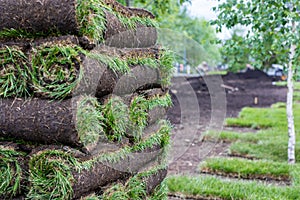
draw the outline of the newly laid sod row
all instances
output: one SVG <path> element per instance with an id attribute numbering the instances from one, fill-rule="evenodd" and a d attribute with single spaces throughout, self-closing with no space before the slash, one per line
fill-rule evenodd
<path id="1" fill-rule="evenodd" d="M 250 160 L 238 158 L 228 158 L 216 157 L 214 158 L 210 158 L 203 162 L 200 167 L 200 171 L 203 173 L 215 174 L 229 177 L 251 179 L 273 180 L 284 181 L 291 181 L 292 175 L 293 170 L 298 170 L 300 169 L 298 165 L 294 166 L 288 165 L 287 163 L 275 162 L 263 160 Z M 294 177 L 297 178 L 299 177 Z"/>
<path id="2" fill-rule="evenodd" d="M 277 200 L 300 199 L 300 191 L 298 187 L 281 187 L 269 185 L 262 184 L 255 181 L 238 181 L 222 180 L 219 178 L 212 177 L 194 176 L 174 176 L 167 179 L 168 186 L 170 194 L 177 194 L 182 195 L 191 196 L 196 199 L 200 199 L 206 197 L 212 197 L 231 200 L 233 199 L 262 200 Z"/>
<path id="3" fill-rule="evenodd" d="M 274 85 L 279 86 L 287 86 L 287 82 L 285 81 L 279 81 L 274 83 L 276 84 Z M 300 90 L 300 82 L 298 81 L 296 82 L 294 82 L 294 89 L 297 90 L 295 91 Z"/>

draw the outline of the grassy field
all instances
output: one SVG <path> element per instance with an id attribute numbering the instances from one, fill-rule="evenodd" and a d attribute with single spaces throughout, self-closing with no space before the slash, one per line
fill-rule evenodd
<path id="1" fill-rule="evenodd" d="M 199 164 L 199 176 L 175 176 L 169 177 L 167 181 L 170 193 L 198 199 L 269 199 L 300 199 L 300 164 L 291 165 L 287 164 L 287 144 L 288 140 L 285 103 L 278 103 L 269 108 L 243 108 L 238 117 L 239 118 L 227 118 L 226 125 L 232 127 L 247 127 L 247 132 L 241 132 L 241 128 L 239 132 L 229 131 L 218 132 L 210 131 L 205 133 L 204 137 L 204 141 L 209 142 L 224 142 L 230 144 L 228 152 L 225 157 L 212 157 Z M 300 138 L 300 105 L 298 101 L 300 100 L 300 83 L 295 83 L 295 100 L 294 109 L 296 134 L 296 138 Z M 300 142 L 296 142 L 296 160 L 300 162 Z M 278 85 L 283 85 L 286 83 L 282 82 Z"/>

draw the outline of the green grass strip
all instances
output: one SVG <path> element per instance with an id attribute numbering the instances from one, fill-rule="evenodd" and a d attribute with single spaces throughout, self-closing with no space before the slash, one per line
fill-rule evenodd
<path id="1" fill-rule="evenodd" d="M 115 96 L 113 97 L 112 97 L 102 106 L 101 111 L 103 113 L 103 117 L 104 123 L 105 124 L 104 131 L 107 135 L 107 136 L 110 141 L 121 142 L 121 141 L 125 134 L 126 133 L 129 122 L 129 117 L 128 108 L 127 106 L 120 97 Z"/>
<path id="2" fill-rule="evenodd" d="M 245 133 L 223 132 L 219 133 L 213 132 L 206 133 L 205 139 L 210 140 L 226 140 L 233 143 L 230 147 L 230 154 L 232 155 L 269 160 L 279 162 L 286 162 L 287 158 L 287 143 L 288 139 L 287 130 L 286 109 L 284 103 L 278 103 L 269 108 L 244 108 L 241 112 L 238 118 L 230 118 L 227 122 L 228 125 L 233 126 L 242 126 L 258 128 L 268 128 L 260 130 L 255 133 Z M 298 123 L 300 119 L 300 104 L 294 104 L 294 108 L 296 137 L 300 137 L 300 123 Z M 296 159 L 300 160 L 300 143 L 296 141 Z"/>
<path id="3" fill-rule="evenodd" d="M 215 142 L 235 142 L 240 140 L 249 142 L 256 143 L 261 139 L 260 136 L 262 136 L 259 132 L 257 133 L 242 133 L 227 131 L 223 131 L 219 132 L 215 131 L 211 130 L 213 131 L 208 131 L 204 133 L 204 137 L 202 138 L 206 141 Z"/>
<path id="4" fill-rule="evenodd" d="M 17 48 L 7 47 L 0 49 L 0 96 L 3 97 L 29 96 L 30 91 L 29 90 L 28 82 L 30 81 L 29 70 L 29 63 L 27 58 L 22 51 Z"/>
<path id="5" fill-rule="evenodd" d="M 134 137 L 135 141 L 139 141 L 141 139 L 143 132 L 145 128 L 148 124 L 147 122 L 148 116 L 148 112 L 153 109 L 160 106 L 162 108 L 167 108 L 171 106 L 172 102 L 171 98 L 169 94 L 167 94 L 163 96 L 162 97 L 158 96 L 151 97 L 150 99 L 146 99 L 146 98 L 142 96 L 138 96 L 133 99 L 130 105 L 129 112 L 129 122 L 130 120 L 129 128 L 129 132 L 130 130 L 132 136 Z"/>
<path id="6" fill-rule="evenodd" d="M 268 128 L 276 126 L 285 126 L 287 125 L 286 120 L 281 119 L 285 119 L 286 113 L 285 109 L 279 109 L 259 108 L 252 108 L 246 107 L 245 109 L 244 107 L 240 113 L 238 118 L 228 118 L 225 123 L 229 126 L 247 127 L 254 128 Z"/>
<path id="7" fill-rule="evenodd" d="M 245 181 L 237 181 L 233 182 L 229 180 L 222 180 L 218 178 L 212 177 L 205 177 L 197 176 L 199 177 L 181 176 L 172 176 L 167 179 L 167 183 L 170 193 L 177 193 L 189 196 L 198 197 L 211 197 L 220 198 L 228 200 L 235 199 L 244 199 L 251 200 L 264 199 L 268 200 L 289 199 L 300 199 L 300 191 L 298 187 L 284 187 L 267 185 L 253 181 L 243 182 Z"/>
<path id="8" fill-rule="evenodd" d="M 85 147 L 89 145 L 93 145 L 97 143 L 100 139 L 105 137 L 104 129 L 105 125 L 104 123 L 105 119 L 103 115 L 99 110 L 100 105 L 99 104 L 96 98 L 94 98 L 86 96 L 80 101 L 77 110 L 76 119 L 77 121 L 76 126 L 79 136 L 80 140 Z"/>
<path id="9" fill-rule="evenodd" d="M 295 91 L 300 90 L 300 82 L 299 81 L 295 81 L 293 82 L 294 84 L 294 90 L 297 90 Z M 285 81 L 279 81 L 274 83 L 276 84 L 274 85 L 279 86 L 287 86 L 287 82 Z"/>
<path id="10" fill-rule="evenodd" d="M 247 127 L 260 129 L 267 128 L 278 128 L 282 129 L 287 127 L 286 112 L 285 104 L 281 103 L 273 104 L 271 108 L 253 108 L 247 107 L 243 108 L 238 117 L 239 118 L 229 118 L 225 121 L 228 126 Z M 300 105 L 298 104 L 294 104 L 294 108 L 295 122 L 299 119 L 300 119 Z M 296 126 L 300 128 L 300 124 L 296 123 Z"/>
<path id="11" fill-rule="evenodd" d="M 1 173 L 0 180 L 0 197 L 5 199 L 9 199 L 16 195 L 20 193 L 21 187 L 22 171 L 18 158 L 24 154 L 17 152 L 16 151 L 12 149 L 8 149 L 4 147 L 0 146 L 0 175 Z"/>
<path id="12" fill-rule="evenodd" d="M 216 157 L 207 159 L 201 164 L 200 169 L 203 172 L 215 173 L 220 174 L 226 176 L 230 176 L 234 175 L 240 178 L 255 178 L 279 180 L 287 181 L 292 180 L 290 173 L 290 166 L 286 163 L 275 162 L 262 160 L 249 160 L 237 158 L 226 158 Z"/>
<path id="13" fill-rule="evenodd" d="M 256 143 L 247 142 L 239 141 L 236 142 L 231 145 L 229 150 L 230 150 L 229 154 L 237 156 L 240 156 L 249 158 L 253 158 L 270 160 L 278 162 L 286 162 L 287 160 L 287 139 L 282 139 L 285 137 L 275 137 L 277 138 L 272 138 L 272 140 L 262 140 Z M 296 142 L 296 159 L 299 160 L 300 158 L 300 154 L 299 156 L 300 151 L 299 146 L 300 148 L 300 142 Z"/>

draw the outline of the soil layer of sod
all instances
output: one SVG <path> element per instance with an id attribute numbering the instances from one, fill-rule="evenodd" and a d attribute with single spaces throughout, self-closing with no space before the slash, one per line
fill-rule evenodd
<path id="1" fill-rule="evenodd" d="M 269 174 L 251 174 L 245 175 L 231 172 L 231 173 L 220 171 L 222 170 L 214 170 L 207 168 L 202 168 L 200 172 L 205 174 L 216 175 L 224 177 L 242 179 L 246 179 L 253 180 L 258 179 L 256 180 L 271 181 L 282 181 L 288 183 L 289 185 L 291 181 L 289 176 L 276 176 Z"/>

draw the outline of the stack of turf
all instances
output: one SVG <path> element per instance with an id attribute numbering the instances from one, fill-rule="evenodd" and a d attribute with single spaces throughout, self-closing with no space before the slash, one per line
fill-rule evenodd
<path id="1" fill-rule="evenodd" d="M 156 45 L 156 32 L 154 18 L 152 14 L 144 10 L 124 7 L 113 0 L 0 0 L 0 147 L 0 199 L 160 199 L 167 198 L 163 182 L 167 170 L 166 159 L 170 134 L 170 125 L 164 118 L 167 109 L 171 104 L 168 88 L 172 69 L 172 57 L 170 53 Z"/>

